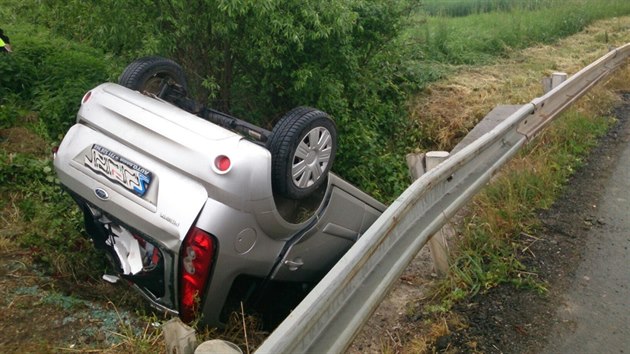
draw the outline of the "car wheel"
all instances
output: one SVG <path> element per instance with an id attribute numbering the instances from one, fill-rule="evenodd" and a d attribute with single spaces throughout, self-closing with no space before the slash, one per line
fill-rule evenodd
<path id="1" fill-rule="evenodd" d="M 337 145 L 337 136 L 335 124 L 325 112 L 306 107 L 298 107 L 287 113 L 274 127 L 267 145 L 272 155 L 272 183 L 274 192 L 291 199 L 300 199 L 308 196 L 324 183 L 334 161 Z"/>
<path id="2" fill-rule="evenodd" d="M 119 84 L 131 89 L 152 94 L 160 98 L 167 83 L 178 84 L 186 92 L 188 88 L 184 72 L 180 65 L 169 59 L 156 56 L 150 56 L 137 59 L 126 67 L 119 79 Z"/>

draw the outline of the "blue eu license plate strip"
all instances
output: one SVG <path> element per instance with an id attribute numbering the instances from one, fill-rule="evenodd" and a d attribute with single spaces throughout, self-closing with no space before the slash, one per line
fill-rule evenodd
<path id="1" fill-rule="evenodd" d="M 84 164 L 95 172 L 104 176 L 108 179 L 121 185 L 132 192 L 141 197 L 145 195 L 152 181 L 152 172 L 112 151 L 100 145 L 94 144 L 91 149 L 89 154 L 84 156 Z"/>

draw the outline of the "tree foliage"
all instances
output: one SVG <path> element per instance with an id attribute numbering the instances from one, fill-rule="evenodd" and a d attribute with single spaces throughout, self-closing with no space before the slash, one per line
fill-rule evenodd
<path id="1" fill-rule="evenodd" d="M 91 44 L 128 59 L 144 54 L 160 54 L 178 61 L 187 71 L 194 96 L 200 101 L 268 128 L 285 112 L 298 105 L 313 106 L 328 112 L 336 119 L 340 130 L 340 148 L 335 170 L 384 201 L 402 191 L 406 175 L 402 156 L 394 156 L 387 147 L 408 138 L 406 113 L 404 107 L 405 96 L 419 79 L 408 69 L 413 58 L 399 43 L 399 33 L 417 0 L 143 0 L 131 2 L 120 0 L 83 1 L 77 0 L 49 0 L 39 4 L 38 19 L 59 33 Z"/>

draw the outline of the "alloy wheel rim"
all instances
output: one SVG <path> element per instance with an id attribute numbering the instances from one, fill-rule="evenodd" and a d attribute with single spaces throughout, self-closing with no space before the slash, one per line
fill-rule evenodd
<path id="1" fill-rule="evenodd" d="M 308 132 L 299 143 L 293 156 L 291 174 L 293 184 L 299 188 L 308 188 L 317 182 L 325 173 L 330 161 L 333 144 L 331 134 L 329 130 L 323 127 L 316 127 Z"/>

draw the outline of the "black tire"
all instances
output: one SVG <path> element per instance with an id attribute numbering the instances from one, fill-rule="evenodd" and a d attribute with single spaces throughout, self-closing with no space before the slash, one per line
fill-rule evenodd
<path id="1" fill-rule="evenodd" d="M 169 82 L 179 84 L 186 93 L 188 90 L 186 79 L 183 69 L 175 62 L 169 59 L 157 56 L 150 56 L 137 59 L 126 67 L 119 79 L 119 84 L 133 90 L 150 93 L 159 97 L 165 84 Z"/>
<path id="2" fill-rule="evenodd" d="M 337 147 L 337 134 L 335 124 L 326 113 L 312 108 L 304 107 L 299 107 L 292 110 L 282 117 L 273 129 L 267 145 L 272 155 L 272 185 L 275 193 L 290 199 L 301 199 L 308 196 L 324 183 L 334 161 Z"/>

